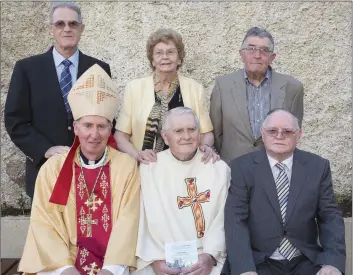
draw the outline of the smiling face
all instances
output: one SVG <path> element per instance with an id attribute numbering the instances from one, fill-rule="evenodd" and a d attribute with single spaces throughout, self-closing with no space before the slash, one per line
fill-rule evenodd
<path id="1" fill-rule="evenodd" d="M 175 73 L 180 65 L 181 65 L 181 61 L 179 57 L 177 48 L 176 47 L 175 43 L 170 40 L 166 42 L 168 43 L 160 42 L 153 47 L 152 65 L 157 73 Z"/>
<path id="2" fill-rule="evenodd" d="M 91 160 L 95 160 L 102 156 L 106 147 L 108 139 L 111 133 L 111 124 L 105 117 L 99 116 L 85 116 L 73 123 L 75 135 L 79 138 L 82 153 L 84 154 L 87 159 Z"/>
<path id="3" fill-rule="evenodd" d="M 173 115 L 169 117 L 169 128 L 161 134 L 165 142 L 169 147 L 174 156 L 181 160 L 185 160 L 196 151 L 199 145 L 200 137 L 200 131 L 198 128 L 193 115 L 189 114 L 181 114 L 179 115 Z"/>
<path id="4" fill-rule="evenodd" d="M 258 74 L 265 75 L 269 65 L 272 63 L 276 56 L 274 53 L 263 51 L 258 50 L 252 51 L 245 49 L 253 48 L 271 50 L 271 43 L 268 37 L 249 36 L 246 40 L 243 45 L 241 50 L 239 52 L 247 73 L 254 74 Z"/>
<path id="5" fill-rule="evenodd" d="M 265 119 L 264 125 L 261 129 L 262 140 L 263 140 L 267 153 L 272 157 L 278 161 L 281 161 L 289 157 L 293 154 L 302 132 L 300 129 L 298 129 L 295 121 L 292 115 L 284 111 L 278 111 L 273 113 Z"/>
<path id="6" fill-rule="evenodd" d="M 53 37 L 55 41 L 55 46 L 58 51 L 66 50 L 70 49 L 75 51 L 80 40 L 81 35 L 84 29 L 84 25 L 79 22 L 78 16 L 77 12 L 69 8 L 58 8 L 53 12 L 52 23 L 50 26 L 50 33 Z"/>

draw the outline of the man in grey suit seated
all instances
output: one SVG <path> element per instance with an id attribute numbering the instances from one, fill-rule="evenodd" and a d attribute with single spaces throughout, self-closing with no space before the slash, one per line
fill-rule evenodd
<path id="1" fill-rule="evenodd" d="M 341 212 L 337 205 L 333 191 L 329 161 L 317 155 L 297 149 L 296 146 L 302 132 L 299 127 L 298 119 L 289 112 L 281 108 L 270 112 L 263 122 L 261 133 L 264 144 L 265 150 L 250 153 L 231 161 L 231 167 L 232 179 L 225 207 L 225 228 L 228 263 L 224 265 L 222 273 L 236 275 L 281 275 L 285 274 L 296 275 L 338 275 L 344 273 L 345 265 L 345 248 L 344 223 Z"/>
<path id="2" fill-rule="evenodd" d="M 300 126 L 303 116 L 303 87 L 302 83 L 291 76 L 279 73 L 274 70 L 271 65 L 276 56 L 274 51 L 275 45 L 272 35 L 264 29 L 256 27 L 252 27 L 246 34 L 239 51 L 244 68 L 223 76 L 217 77 L 215 83 L 211 96 L 210 115 L 214 130 L 215 144 L 217 150 L 220 154 L 221 158 L 228 163 L 233 159 L 244 154 L 263 148 L 263 143 L 261 139 L 260 129 L 264 118 L 269 111 L 276 108 L 283 108 L 292 112 L 299 120 Z"/>

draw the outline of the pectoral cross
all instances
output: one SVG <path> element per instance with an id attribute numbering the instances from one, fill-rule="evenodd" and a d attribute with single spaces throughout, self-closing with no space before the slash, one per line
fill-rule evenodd
<path id="1" fill-rule="evenodd" d="M 209 202 L 210 196 L 210 190 L 207 190 L 201 193 L 197 193 L 196 178 L 186 178 L 185 181 L 187 188 L 188 197 L 182 197 L 178 196 L 177 201 L 179 209 L 191 206 L 195 222 L 196 229 L 198 238 L 202 238 L 204 236 L 205 226 L 205 221 L 201 203 Z"/>
<path id="2" fill-rule="evenodd" d="M 99 207 L 103 202 L 100 198 L 97 200 L 96 201 L 97 196 L 93 193 L 88 199 L 89 200 L 86 200 L 84 204 L 94 212 L 99 208 L 95 205 L 97 204 Z"/>
<path id="3" fill-rule="evenodd" d="M 83 270 L 87 272 L 87 275 L 94 275 L 100 271 L 100 270 L 95 262 L 94 262 L 90 264 L 90 267 L 87 265 L 81 268 L 83 269 Z"/>
<path id="4" fill-rule="evenodd" d="M 92 225 L 97 225 L 98 223 L 98 219 L 92 220 L 92 214 L 88 213 L 85 220 L 84 215 L 81 216 L 79 220 L 79 223 L 82 225 L 87 225 L 87 228 L 86 237 L 92 237 Z"/>

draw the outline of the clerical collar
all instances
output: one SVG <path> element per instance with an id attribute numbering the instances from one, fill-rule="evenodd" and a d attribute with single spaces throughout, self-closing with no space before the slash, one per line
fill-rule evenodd
<path id="1" fill-rule="evenodd" d="M 195 150 L 195 152 L 191 154 L 189 159 L 185 160 L 182 160 L 177 157 L 173 154 L 171 150 L 170 151 L 170 152 L 175 159 L 181 162 L 187 162 L 192 160 L 192 158 L 193 160 L 196 154 L 197 154 L 198 150 Z"/>
<path id="2" fill-rule="evenodd" d="M 103 164 L 105 157 L 107 153 L 108 148 L 106 146 L 106 148 L 103 155 L 98 159 L 94 161 L 88 160 L 83 154 L 81 150 L 80 151 L 80 159 L 83 167 L 88 168 L 94 168 L 99 167 Z"/>

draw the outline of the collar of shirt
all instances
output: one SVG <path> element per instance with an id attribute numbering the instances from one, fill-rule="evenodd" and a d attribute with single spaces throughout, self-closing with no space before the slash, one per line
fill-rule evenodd
<path id="1" fill-rule="evenodd" d="M 285 165 L 285 166 L 290 172 L 292 171 L 293 159 L 293 155 L 290 156 L 290 157 L 281 162 L 281 163 Z M 271 169 L 275 168 L 274 167 L 278 162 L 278 161 L 271 157 L 267 154 L 268 159 L 270 164 Z"/>
<path id="2" fill-rule="evenodd" d="M 53 56 L 56 69 L 57 68 L 61 65 L 63 66 L 62 61 L 66 59 L 66 58 L 61 55 L 56 49 L 54 45 L 53 50 Z M 68 58 L 76 68 L 78 67 L 79 57 L 79 50 L 77 49 L 74 54 L 70 57 Z"/>
<path id="3" fill-rule="evenodd" d="M 265 79 L 269 79 L 271 76 L 272 70 L 273 69 L 269 66 L 265 74 Z M 248 80 L 249 82 L 248 75 L 245 69 L 244 70 L 244 78 L 247 82 Z"/>
<path id="4" fill-rule="evenodd" d="M 106 158 L 107 153 L 108 151 L 108 147 L 106 147 L 103 155 L 99 160 L 98 162 L 94 161 L 88 161 L 88 163 L 85 163 L 81 155 L 81 151 L 80 154 L 80 162 L 82 166 L 83 167 L 89 169 L 95 169 L 104 165 Z"/>

